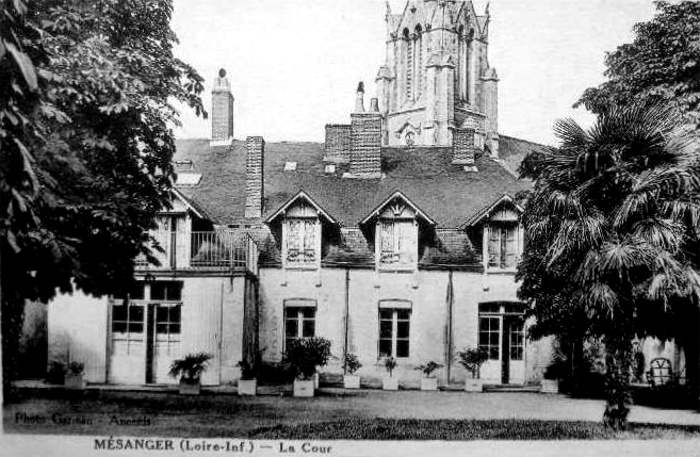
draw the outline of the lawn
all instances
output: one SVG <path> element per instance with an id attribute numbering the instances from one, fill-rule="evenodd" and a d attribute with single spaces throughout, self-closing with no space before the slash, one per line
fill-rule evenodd
<path id="1" fill-rule="evenodd" d="M 404 397 L 381 394 L 330 395 L 313 399 L 298 399 L 286 397 L 241 397 L 226 395 L 206 395 L 191 397 L 159 393 L 94 392 L 79 395 L 66 392 L 50 392 L 34 393 L 3 407 L 5 431 L 9 433 L 32 434 L 65 434 L 106 436 L 218 437 L 260 439 L 290 439 L 433 440 L 543 440 L 566 439 L 588 440 L 633 439 L 675 439 L 700 438 L 700 425 L 632 424 L 628 431 L 616 432 L 604 428 L 600 423 L 587 420 L 479 419 L 460 419 L 432 416 L 428 418 L 386 417 L 386 404 Z M 476 406 L 467 402 L 482 402 L 489 398 L 487 393 L 471 397 L 465 394 L 454 399 L 464 399 L 466 407 Z M 410 399 L 434 405 L 433 397 L 414 392 Z M 557 399 L 544 396 L 541 401 L 556 405 Z"/>

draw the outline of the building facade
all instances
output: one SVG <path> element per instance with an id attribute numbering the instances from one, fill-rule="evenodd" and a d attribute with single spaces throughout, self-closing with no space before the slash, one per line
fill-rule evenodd
<path id="1" fill-rule="evenodd" d="M 528 342 L 524 305 L 517 299 L 516 267 L 525 243 L 518 195 L 532 184 L 518 179 L 513 171 L 522 157 L 540 145 L 498 134 L 497 77 L 487 58 L 489 14 L 477 15 L 470 1 L 410 0 L 401 14 L 387 13 L 387 57 L 377 76 L 377 95 L 365 110 L 363 83 L 359 85 L 349 125 L 325 125 L 326 143 L 266 143 L 261 136 L 234 141 L 233 96 L 224 70 L 218 74 L 212 94 L 212 138 L 178 141 L 175 163 L 179 178 L 173 194 L 173 209 L 159 216 L 159 230 L 152 234 L 164 251 L 156 254 L 160 267 L 137 258 L 138 287 L 126 297 L 93 298 L 76 295 L 59 297 L 48 306 L 49 358 L 84 361 L 89 382 L 124 384 L 160 384 L 176 382 L 166 374 L 171 361 L 187 353 L 206 351 L 214 356 L 202 382 L 213 386 L 234 382 L 239 378 L 238 362 L 243 359 L 279 363 L 291 339 L 318 336 L 329 338 L 334 358 L 322 373 L 341 374 L 344 354 L 356 354 L 363 365 L 359 373 L 369 384 L 384 376 L 384 360 L 391 356 L 399 362 L 395 374 L 405 387 L 418 386 L 421 373 L 415 368 L 432 360 L 444 366 L 436 373 L 443 385 L 463 382 L 467 372 L 456 361 L 457 351 L 483 346 L 490 355 L 481 373 L 487 384 L 535 384 L 551 361 L 551 341 Z"/>

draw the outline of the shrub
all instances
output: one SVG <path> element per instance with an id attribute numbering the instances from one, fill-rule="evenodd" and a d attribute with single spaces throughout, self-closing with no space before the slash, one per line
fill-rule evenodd
<path id="1" fill-rule="evenodd" d="M 78 376 L 83 374 L 84 372 L 84 363 L 76 362 L 70 362 L 68 366 L 68 371 L 71 375 Z"/>
<path id="2" fill-rule="evenodd" d="M 251 380 L 256 378 L 257 374 L 257 369 L 255 365 L 246 360 L 242 360 L 238 362 L 238 365 L 241 370 L 241 379 L 246 380 Z"/>
<path id="3" fill-rule="evenodd" d="M 477 348 L 469 348 L 457 353 L 459 363 L 463 365 L 471 374 L 472 378 L 476 379 L 480 378 L 480 372 L 481 366 L 489 359 L 489 353 L 487 349 L 483 347 Z"/>
<path id="4" fill-rule="evenodd" d="M 46 377 L 46 382 L 52 384 L 63 384 L 65 380 L 65 376 L 67 372 L 66 366 L 63 362 L 54 360 L 50 362 Z"/>
<path id="5" fill-rule="evenodd" d="M 347 353 L 344 357 L 343 367 L 346 372 L 350 375 L 354 375 L 359 369 L 362 365 L 356 355 L 351 353 Z"/>
<path id="6" fill-rule="evenodd" d="M 310 379 L 315 374 L 317 367 L 326 365 L 331 355 L 330 350 L 331 343 L 328 339 L 318 337 L 291 340 L 284 354 L 283 361 L 290 365 L 296 378 L 301 379 Z"/>
<path id="7" fill-rule="evenodd" d="M 385 358 L 384 363 L 385 368 L 391 377 L 393 373 L 393 371 L 397 365 L 397 364 L 396 360 L 392 357 L 389 357 Z"/>
<path id="8" fill-rule="evenodd" d="M 550 363 L 545 369 L 544 374 L 544 378 L 550 380 L 560 380 L 565 378 L 568 372 L 567 361 L 563 358 L 557 355 L 554 355 Z"/>
<path id="9" fill-rule="evenodd" d="M 430 376 L 431 378 L 432 373 L 438 369 L 442 368 L 444 366 L 441 364 L 439 364 L 433 361 L 431 361 L 426 364 L 416 367 L 416 370 L 418 370 L 422 371 L 425 376 L 429 378 Z"/>
<path id="10" fill-rule="evenodd" d="M 198 380 L 207 367 L 212 355 L 205 352 L 199 352 L 201 353 L 189 354 L 184 357 L 185 358 L 174 360 L 172 363 L 169 371 L 169 375 L 174 378 L 180 378 L 191 381 Z"/>

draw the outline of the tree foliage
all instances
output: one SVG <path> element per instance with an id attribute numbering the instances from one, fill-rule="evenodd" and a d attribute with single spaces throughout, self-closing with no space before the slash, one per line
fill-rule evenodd
<path id="1" fill-rule="evenodd" d="M 175 148 L 172 127 L 178 123 L 178 114 L 171 101 L 179 101 L 205 115 L 200 97 L 203 80 L 195 70 L 172 54 L 177 39 L 170 27 L 173 0 L 102 0 L 98 2 L 76 2 L 69 0 L 13 0 L 0 3 L 0 236 L 2 275 L 3 331 L 9 314 L 22 305 L 24 299 L 48 301 L 59 290 L 68 292 L 75 286 L 88 293 L 98 295 L 126 291 L 133 279 L 133 259 L 140 254 L 151 256 L 144 233 L 153 226 L 155 213 L 168 205 L 174 173 L 171 161 Z"/>
<path id="2" fill-rule="evenodd" d="M 648 105 L 668 104 L 685 115 L 687 120 L 696 126 L 700 126 L 700 2 L 687 0 L 675 3 L 660 1 L 656 3 L 658 14 L 650 21 L 638 24 L 634 26 L 635 37 L 633 42 L 619 46 L 614 52 L 608 53 L 605 60 L 607 81 L 597 87 L 587 89 L 576 105 L 582 105 L 596 113 L 603 113 L 611 104 L 622 105 L 642 101 Z"/>
<path id="3" fill-rule="evenodd" d="M 523 169 L 536 181 L 523 217 L 527 241 L 517 277 L 523 281 L 518 295 L 530 304 L 537 322 L 533 330 L 534 336 L 568 333 L 603 338 L 607 350 L 608 406 L 605 417 L 612 425 L 624 426 L 627 413 L 629 366 L 633 337 L 646 335 L 667 336 L 672 332 L 672 316 L 682 308 L 697 306 L 700 289 L 700 276 L 697 271 L 700 228 L 700 164 L 696 139 L 678 127 L 679 121 L 671 108 L 650 108 L 633 104 L 621 107 L 609 107 L 590 130 L 585 130 L 572 120 L 559 121 L 554 128 L 562 146 L 530 156 Z"/>

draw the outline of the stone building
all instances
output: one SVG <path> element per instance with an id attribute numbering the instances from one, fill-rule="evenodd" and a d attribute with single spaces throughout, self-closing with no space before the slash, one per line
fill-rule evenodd
<path id="1" fill-rule="evenodd" d="M 348 353 L 356 354 L 363 365 L 360 373 L 367 383 L 378 382 L 384 373 L 383 360 L 391 356 L 398 360 L 396 375 L 405 387 L 417 386 L 421 375 L 415 368 L 432 360 L 445 366 L 437 374 L 442 385 L 463 382 L 467 373 L 455 360 L 457 351 L 470 347 L 485 347 L 490 354 L 481 376 L 491 384 L 535 384 L 552 358 L 549 341 L 529 342 L 525 337 L 524 305 L 518 301 L 515 271 L 524 243 L 518 194 L 532 185 L 517 178 L 514 170 L 521 159 L 540 145 L 498 134 L 497 77 L 487 58 L 489 14 L 478 15 L 470 1 L 410 0 L 401 14 L 387 13 L 387 57 L 377 76 L 378 95 L 365 110 L 364 86 L 361 82 L 348 125 L 325 125 L 326 143 L 267 143 L 258 135 L 234 141 L 234 99 L 224 70 L 216 78 L 212 95 L 212 138 L 178 141 L 175 159 L 178 175 L 172 210 L 159 215 L 160 230 L 154 233 L 164 248 L 160 267 L 137 262 L 139 286 L 130 296 L 98 299 L 76 295 L 58 297 L 48 308 L 49 357 L 83 361 L 89 382 L 128 384 L 158 384 L 176 381 L 165 376 L 169 362 L 189 352 L 206 351 L 214 356 L 202 382 L 213 385 L 235 382 L 239 376 L 237 361 L 261 354 L 264 363 L 279 363 L 288 340 L 320 335 L 331 340 L 334 359 L 324 370 L 325 377 L 342 373 L 341 358 Z"/>

